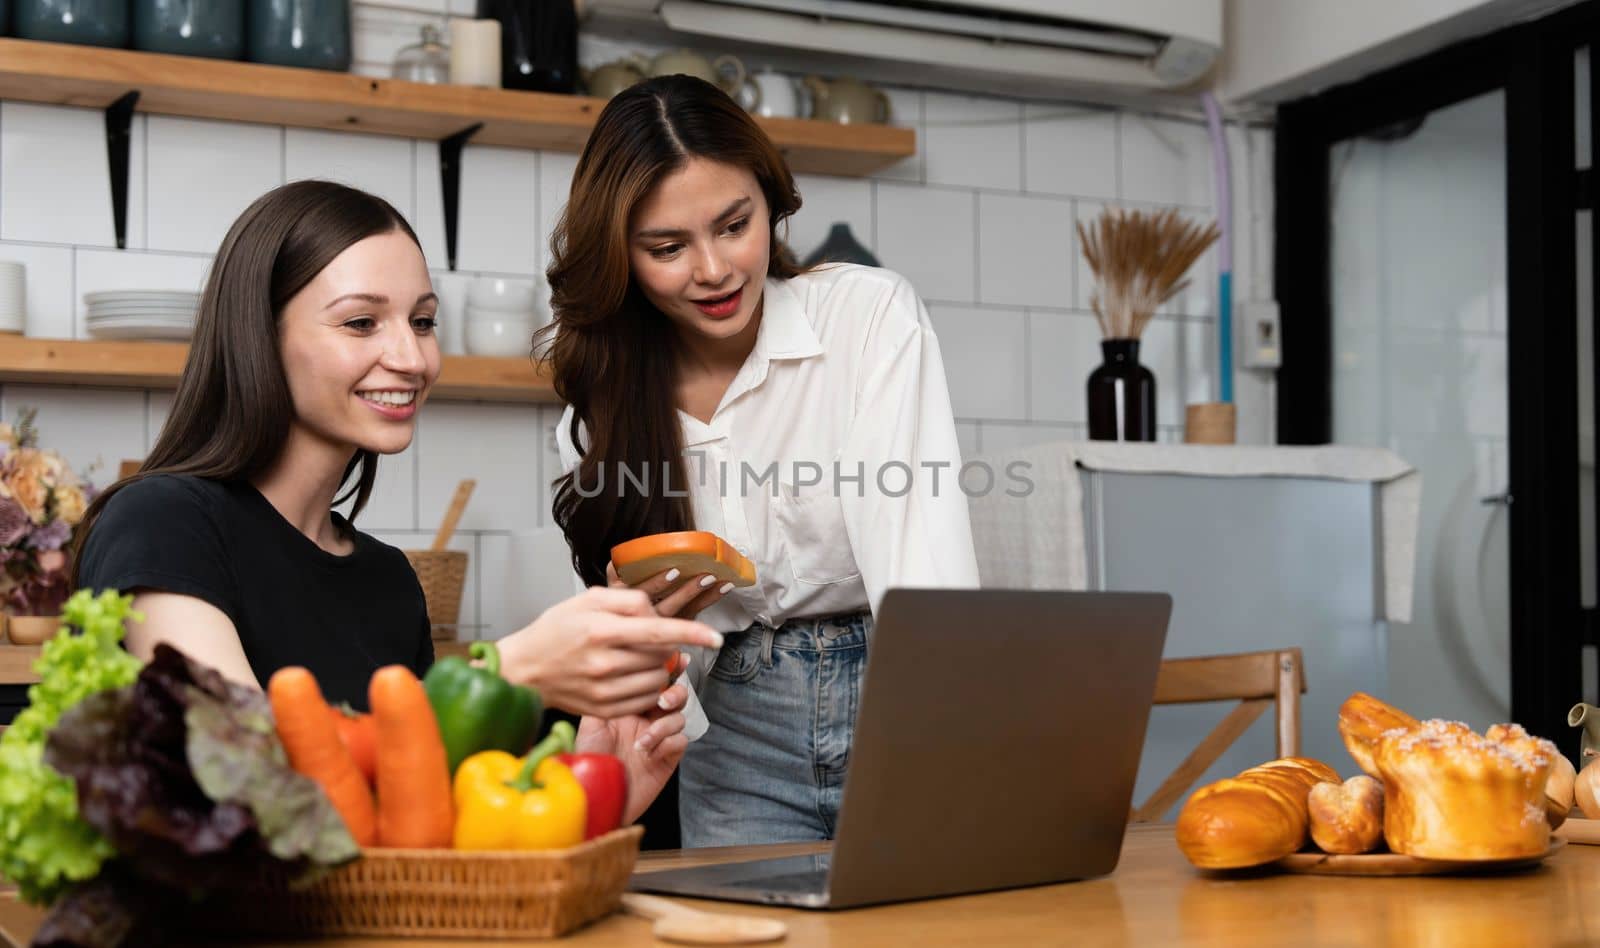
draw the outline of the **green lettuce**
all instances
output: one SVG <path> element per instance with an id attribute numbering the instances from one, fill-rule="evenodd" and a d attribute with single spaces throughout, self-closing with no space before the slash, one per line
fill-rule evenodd
<path id="1" fill-rule="evenodd" d="M 220 889 L 247 889 L 269 873 L 296 883 L 360 855 L 342 819 L 315 782 L 292 770 L 275 731 L 269 704 L 262 693 L 236 684 L 162 643 L 132 685 L 87 697 L 66 713 L 49 735 L 45 763 L 76 781 L 81 817 L 113 845 L 117 855 L 104 878 L 73 889 L 55 905 L 36 944 L 119 945 L 152 920 L 152 889 L 165 890 L 174 901 L 198 898 Z M 136 943 L 151 944 L 148 934 Z"/>
<path id="2" fill-rule="evenodd" d="M 114 852 L 109 842 L 80 817 L 74 782 L 43 761 L 46 739 L 63 714 L 89 696 L 128 685 L 136 678 L 142 664 L 121 648 L 124 620 L 132 614 L 132 598 L 109 590 L 96 596 L 84 589 L 73 595 L 63 606 L 64 631 L 45 644 L 34 669 L 42 679 L 28 690 L 30 703 L 0 738 L 0 874 L 18 886 L 24 899 L 37 905 L 52 902 L 68 884 L 94 877 Z M 67 625 L 79 627 L 79 635 L 65 630 Z"/>

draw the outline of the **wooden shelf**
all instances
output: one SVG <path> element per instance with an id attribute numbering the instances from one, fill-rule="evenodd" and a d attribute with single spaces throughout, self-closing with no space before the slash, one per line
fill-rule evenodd
<path id="1" fill-rule="evenodd" d="M 0 98 L 102 109 L 129 91 L 138 91 L 138 112 L 360 132 L 440 140 L 481 121 L 474 143 L 579 152 L 605 101 L 597 98 L 444 85 L 431 85 L 341 73 L 6 38 L 0 38 Z M 859 177 L 915 154 L 915 131 L 882 125 L 847 125 L 800 119 L 758 119 L 796 171 Z"/>
<path id="2" fill-rule="evenodd" d="M 0 335 L 0 382 L 162 389 L 175 389 L 188 353 L 188 345 L 177 343 L 52 340 Z M 550 382 L 528 359 L 469 356 L 444 356 L 441 375 L 430 397 L 434 399 L 548 403 L 558 402 Z"/>
<path id="3" fill-rule="evenodd" d="M 33 665 L 41 655 L 41 648 L 37 646 L 20 646 L 7 643 L 0 646 L 0 685 L 25 685 L 37 682 L 40 678 L 33 670 Z"/>

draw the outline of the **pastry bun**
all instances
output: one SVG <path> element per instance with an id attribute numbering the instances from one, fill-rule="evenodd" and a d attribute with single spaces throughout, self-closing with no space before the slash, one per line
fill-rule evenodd
<path id="1" fill-rule="evenodd" d="M 1312 841 L 1323 851 L 1335 854 L 1358 854 L 1372 852 L 1383 842 L 1383 788 L 1372 776 L 1362 774 L 1350 778 L 1341 784 L 1321 783 L 1312 788 L 1308 797 L 1308 814 Z"/>

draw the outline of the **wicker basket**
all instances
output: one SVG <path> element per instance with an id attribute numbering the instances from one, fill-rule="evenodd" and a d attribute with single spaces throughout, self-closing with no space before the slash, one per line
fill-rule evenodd
<path id="1" fill-rule="evenodd" d="M 281 879 L 264 879 L 259 887 L 208 901 L 199 920 L 207 931 L 234 935 L 315 936 L 347 935 L 405 937 L 554 938 L 616 911 L 634 866 L 643 829 L 634 825 L 569 849 L 544 852 L 469 852 L 449 850 L 374 849 L 307 887 L 292 891 Z"/>
<path id="2" fill-rule="evenodd" d="M 404 553 L 417 575 L 423 590 L 429 619 L 432 625 L 434 640 L 456 641 L 461 601 L 469 555 L 464 551 L 405 550 Z"/>

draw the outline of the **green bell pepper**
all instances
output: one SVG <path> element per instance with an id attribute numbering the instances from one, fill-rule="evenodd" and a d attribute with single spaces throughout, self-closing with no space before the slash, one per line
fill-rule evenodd
<path id="1" fill-rule="evenodd" d="M 449 768 L 452 775 L 463 760 L 480 751 L 501 750 L 519 757 L 532 747 L 540 728 L 543 702 L 534 688 L 515 685 L 500 676 L 500 654 L 493 642 L 474 642 L 468 649 L 472 659 L 483 661 L 482 667 L 474 667 L 460 656 L 450 656 L 436 662 L 424 676 L 423 685 L 435 715 L 447 754 Z"/>

